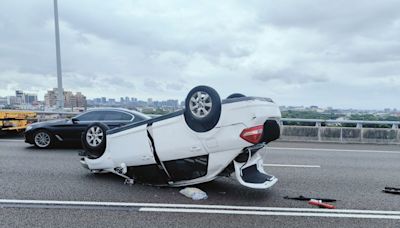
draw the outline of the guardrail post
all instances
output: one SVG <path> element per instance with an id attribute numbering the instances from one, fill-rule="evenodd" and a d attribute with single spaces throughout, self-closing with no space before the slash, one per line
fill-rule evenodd
<path id="1" fill-rule="evenodd" d="M 317 132 L 318 136 L 318 141 L 321 142 L 321 122 L 316 122 L 315 125 L 317 127 L 318 133 Z"/>
<path id="2" fill-rule="evenodd" d="M 363 124 L 361 123 L 357 123 L 356 128 L 360 129 L 360 140 L 362 144 L 364 140 L 363 139 Z"/>
<path id="3" fill-rule="evenodd" d="M 343 143 L 343 127 L 340 127 L 340 142 Z"/>

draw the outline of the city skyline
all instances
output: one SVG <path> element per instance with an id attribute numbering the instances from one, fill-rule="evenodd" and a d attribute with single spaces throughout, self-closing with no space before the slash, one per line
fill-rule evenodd
<path id="1" fill-rule="evenodd" d="M 85 98 L 85 102 L 91 105 L 118 105 L 135 104 L 142 107 L 144 103 L 147 107 L 150 102 L 165 104 L 165 102 L 176 102 L 176 107 L 183 107 L 184 98 L 183 100 L 170 98 L 162 99 L 156 99 L 152 97 L 142 98 L 138 97 L 124 96 L 118 98 L 114 97 L 85 97 L 84 92 L 76 91 L 71 91 L 65 90 L 63 94 L 69 94 L 63 99 L 68 100 L 68 96 L 69 97 L 75 93 L 81 95 Z M 322 106 L 314 104 L 309 105 L 301 104 L 297 105 L 291 104 L 286 105 L 284 104 L 277 104 L 284 109 L 289 108 L 289 110 L 298 110 L 319 109 L 328 110 L 332 109 L 339 110 L 346 110 L 369 111 L 400 112 L 400 108 L 395 107 L 375 108 L 363 109 L 352 107 L 340 107 L 325 105 L 327 106 L 322 105 Z M 42 102 L 48 107 L 55 107 L 56 101 L 55 94 L 53 94 L 52 105 L 46 104 L 46 93 L 43 97 L 43 100 L 38 99 L 39 96 L 37 94 L 20 90 L 15 90 L 14 92 L 17 96 L 11 95 L 4 95 L 0 94 L 0 105 L 8 102 L 7 98 L 10 99 L 10 97 L 18 97 L 18 95 L 16 94 L 21 93 L 20 96 L 25 96 L 27 95 L 35 97 L 34 101 L 38 102 Z M 67 101 L 67 104 L 66 108 L 71 108 L 70 101 Z M 53 90 L 46 90 L 47 92 L 51 92 L 55 93 L 56 88 L 53 88 Z M 30 104 L 30 102 L 23 102 L 18 104 Z M 78 105 L 75 107 L 84 107 L 84 105 Z M 129 98 L 128 102 L 125 101 Z"/>

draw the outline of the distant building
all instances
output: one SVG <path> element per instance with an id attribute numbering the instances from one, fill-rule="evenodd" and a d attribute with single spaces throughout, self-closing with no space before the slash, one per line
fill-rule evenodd
<path id="1" fill-rule="evenodd" d="M 52 91 L 48 91 L 45 95 L 45 106 L 48 107 L 56 107 L 57 96 L 57 92 L 58 92 L 56 88 L 55 87 Z"/>
<path id="2" fill-rule="evenodd" d="M 21 105 L 23 102 L 22 97 L 18 96 L 9 96 L 8 99 L 7 103 L 10 105 Z"/>
<path id="3" fill-rule="evenodd" d="M 86 107 L 87 105 L 86 96 L 84 96 L 81 92 L 77 92 L 75 96 L 76 98 L 76 106 L 73 107 Z"/>
<path id="4" fill-rule="evenodd" d="M 37 94 L 29 93 L 24 93 L 23 96 L 23 100 L 25 104 L 33 104 L 37 102 L 38 101 Z"/>
<path id="5" fill-rule="evenodd" d="M 16 90 L 15 93 L 17 98 L 20 98 L 22 101 L 24 94 L 22 90 Z"/>
<path id="6" fill-rule="evenodd" d="M 7 105 L 8 103 L 8 98 L 6 97 L 0 97 L 0 105 Z"/>
<path id="7" fill-rule="evenodd" d="M 64 91 L 64 107 L 67 108 L 82 107 L 86 107 L 86 97 L 80 92 L 75 93 L 77 94 L 73 94 L 73 92 L 69 91 Z M 52 90 L 48 91 L 45 95 L 45 106 L 48 107 L 56 107 L 57 95 L 57 89 L 55 88 Z"/>

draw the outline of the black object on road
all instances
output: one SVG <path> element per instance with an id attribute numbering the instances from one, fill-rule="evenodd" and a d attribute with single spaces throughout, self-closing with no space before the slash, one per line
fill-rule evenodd
<path id="1" fill-rule="evenodd" d="M 400 194 L 400 188 L 390 187 L 385 187 L 383 191 L 382 189 L 383 192 L 393 194 Z"/>
<path id="2" fill-rule="evenodd" d="M 311 197 L 305 197 L 301 195 L 297 197 L 293 197 L 285 196 L 284 199 L 298 200 L 301 201 L 310 201 L 311 199 L 323 201 L 321 202 L 334 202 L 338 201 L 336 199 L 320 198 L 315 197 L 309 198 Z"/>

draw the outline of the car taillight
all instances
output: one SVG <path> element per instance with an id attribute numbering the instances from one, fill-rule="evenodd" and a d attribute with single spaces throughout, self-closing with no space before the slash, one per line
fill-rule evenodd
<path id="1" fill-rule="evenodd" d="M 261 139 L 263 131 L 263 125 L 253 127 L 244 129 L 240 135 L 240 137 L 248 142 L 255 144 L 259 143 Z"/>

